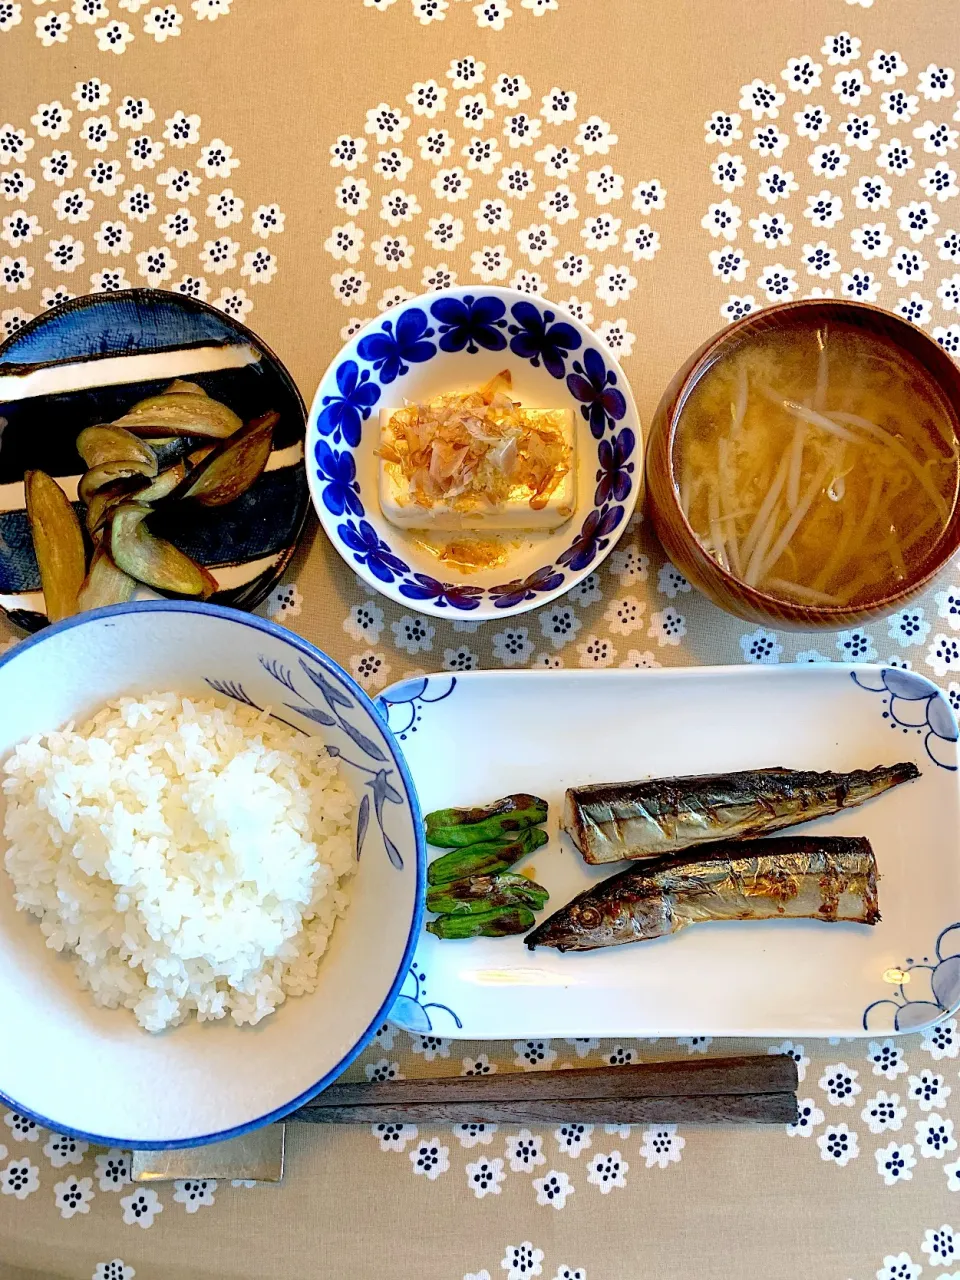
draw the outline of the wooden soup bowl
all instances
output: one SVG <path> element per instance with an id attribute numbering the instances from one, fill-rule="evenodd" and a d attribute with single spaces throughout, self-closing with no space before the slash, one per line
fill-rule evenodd
<path id="1" fill-rule="evenodd" d="M 853 326 L 892 341 L 906 358 L 925 370 L 941 390 L 954 435 L 960 448 L 960 369 L 938 343 L 914 325 L 878 307 L 851 301 L 811 299 L 775 305 L 740 319 L 711 338 L 692 355 L 675 376 L 660 401 L 649 430 L 646 457 L 647 508 L 659 538 L 674 565 L 717 606 L 741 618 L 791 630 L 840 629 L 891 614 L 924 590 L 960 548 L 960 504 L 956 501 L 943 534 L 897 588 L 854 605 L 808 605 L 788 601 L 751 586 L 717 563 L 703 548 L 681 508 L 674 472 L 674 445 L 684 406 L 694 386 L 713 364 L 744 343 L 771 330 L 783 332 L 798 323 Z"/>

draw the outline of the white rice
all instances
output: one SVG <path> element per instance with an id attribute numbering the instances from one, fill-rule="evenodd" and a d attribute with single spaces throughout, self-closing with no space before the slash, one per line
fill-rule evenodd
<path id="1" fill-rule="evenodd" d="M 73 725 L 19 745 L 4 765 L 6 868 L 13 880 L 18 908 L 37 915 L 48 947 L 74 954 L 76 973 L 100 1006 L 132 1008 L 140 1025 L 153 1033 L 182 1022 L 194 1011 L 201 1021 L 230 1015 L 236 1024 L 257 1023 L 290 996 L 315 990 L 321 957 L 348 900 L 343 883 L 355 868 L 353 841 L 355 797 L 315 738 L 301 736 L 262 713 L 237 705 L 164 693 L 113 701 L 77 732 Z"/>

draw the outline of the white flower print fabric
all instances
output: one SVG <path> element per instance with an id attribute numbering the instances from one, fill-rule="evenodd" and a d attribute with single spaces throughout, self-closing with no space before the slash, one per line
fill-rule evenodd
<path id="1" fill-rule="evenodd" d="M 478 30 L 496 33 L 503 32 L 517 13 L 530 17 L 540 18 L 547 14 L 556 13 L 562 0 L 511 0 L 497 0 L 461 0 L 461 4 L 468 5 Z M 421 29 L 430 28 L 433 24 L 445 22 L 451 15 L 453 21 L 458 21 L 458 11 L 450 12 L 457 0 L 398 0 L 358 0 L 349 2 L 380 13 L 396 12 L 404 15 Z"/>
<path id="2" fill-rule="evenodd" d="M 373 201 L 387 225 L 403 231 L 373 238 L 353 220 L 333 226 L 323 244 L 335 264 L 347 260 L 354 270 L 334 269 L 328 278 L 335 295 L 346 307 L 366 300 L 367 286 L 419 263 L 418 254 L 450 252 L 470 234 L 477 247 L 468 248 L 469 273 L 481 283 L 504 283 L 528 293 L 552 292 L 554 282 L 592 293 L 597 305 L 614 308 L 631 297 L 642 277 L 642 268 L 661 252 L 663 241 L 660 223 L 668 194 L 658 178 L 640 181 L 628 192 L 628 178 L 611 163 L 584 163 L 613 154 L 619 137 L 599 115 L 582 116 L 576 91 L 557 85 L 541 95 L 539 107 L 526 79 L 506 71 L 496 74 L 474 58 L 454 59 L 446 73 L 415 82 L 405 97 L 404 111 L 384 101 L 366 111 L 363 126 L 329 144 L 330 166 L 337 172 L 336 205 L 355 220 Z M 622 355 L 630 354 L 634 338 L 625 321 L 606 320 L 608 342 Z M 453 282 L 456 274 L 444 265 L 422 267 L 424 286 L 434 288 Z M 405 185 L 374 189 L 368 176 L 373 147 L 385 147 L 371 171 L 387 184 L 402 172 Z M 650 220 L 631 226 L 619 214 L 628 199 Z M 536 200 L 533 222 L 519 222 L 521 205 L 530 195 Z M 622 254 L 631 261 L 593 259 L 596 252 Z M 538 270 L 531 271 L 515 254 Z"/>
<path id="3" fill-rule="evenodd" d="M 756 291 L 747 307 L 740 293 L 720 296 L 719 313 L 724 321 L 736 319 L 762 302 L 773 303 L 804 296 L 836 295 L 883 305 L 928 331 L 949 350 L 951 315 L 960 302 L 952 271 L 937 269 L 934 282 L 925 281 L 923 294 L 908 292 L 927 277 L 931 262 L 917 247 L 939 227 L 939 208 L 958 189 L 955 168 L 948 162 L 958 142 L 951 121 L 934 118 L 935 108 L 954 95 L 954 69 L 933 63 L 913 71 L 897 51 L 867 48 L 857 36 L 844 31 L 824 38 L 817 58 L 806 54 L 789 57 L 776 82 L 760 75 L 729 96 L 739 109 L 718 108 L 705 124 L 711 182 L 735 200 L 707 202 L 701 225 L 712 238 L 721 237 L 730 244 L 726 250 L 709 249 L 704 253 L 721 285 L 752 284 Z M 742 227 L 746 221 L 767 256 L 751 266 L 742 250 Z M 801 213 L 822 236 L 805 242 L 789 233 Z M 750 218 L 754 199 L 783 210 L 781 223 L 768 223 L 762 211 Z M 863 269 L 850 254 L 881 262 L 879 270 Z M 805 150 L 806 164 L 788 163 L 788 158 Z M 886 217 L 871 220 L 858 215 L 886 211 Z M 829 291 L 813 281 L 836 282 Z M 919 119 L 921 100 L 930 114 Z M 747 121 L 755 125 L 749 135 L 743 131 Z"/>
<path id="4" fill-rule="evenodd" d="M 0 256 L 0 284 L 9 293 L 31 293 L 38 279 L 62 274 L 70 278 L 71 293 L 98 292 L 140 285 L 170 288 L 205 301 L 242 320 L 254 306 L 247 289 L 273 281 L 283 255 L 272 247 L 285 228 L 285 213 L 276 202 L 259 203 L 244 194 L 240 157 L 231 143 L 206 134 L 199 114 L 155 104 L 143 96 L 94 77 L 74 82 L 71 92 L 37 106 L 29 121 L 32 132 L 9 125 L 0 131 L 0 150 L 16 167 L 3 173 L 4 194 L 17 205 L 3 217 L 0 238 L 9 251 Z M 162 15 L 175 6 L 159 6 L 154 20 L 162 26 Z M 215 289 L 212 277 L 225 277 Z M 349 246 L 341 256 L 350 260 Z"/>
<path id="5" fill-rule="evenodd" d="M 150 45 L 168 48 L 187 42 L 195 24 L 212 22 L 231 14 L 235 3 L 242 4 L 242 0 L 182 0 L 178 3 L 149 3 L 145 0 L 53 0 L 32 0 L 42 8 L 31 21 L 25 17 L 28 0 L 4 0 L 0 5 L 0 35 L 25 41 L 34 37 L 40 50 L 54 50 L 68 46 L 79 56 L 102 54 L 124 55 L 136 42 L 138 48 Z"/>

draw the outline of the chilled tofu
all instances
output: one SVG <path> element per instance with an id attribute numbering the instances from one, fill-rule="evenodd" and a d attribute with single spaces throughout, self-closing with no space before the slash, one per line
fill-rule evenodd
<path id="1" fill-rule="evenodd" d="M 401 465 L 381 458 L 379 464 L 379 496 L 382 513 L 389 522 L 401 528 L 450 531 L 477 530 L 496 532 L 555 529 L 571 518 L 576 506 L 576 434 L 573 413 L 569 410 L 523 409 L 532 426 L 540 417 L 560 434 L 568 451 L 569 467 L 543 503 L 531 506 L 529 488 L 517 485 L 498 503 L 436 500 L 428 506 L 415 501 Z M 381 439 L 397 409 L 380 410 Z"/>

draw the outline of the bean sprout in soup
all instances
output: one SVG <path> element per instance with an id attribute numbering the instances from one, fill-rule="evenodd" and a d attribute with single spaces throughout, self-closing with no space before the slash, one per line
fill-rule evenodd
<path id="1" fill-rule="evenodd" d="M 956 421 L 931 375 L 890 340 L 847 324 L 825 325 L 799 319 L 789 328 L 749 337 L 735 350 L 723 354 L 695 385 L 682 408 L 674 449 L 674 474 L 682 509 L 705 551 L 748 585 L 790 602 L 816 606 L 852 606 L 893 593 L 928 556 L 944 533 L 957 499 L 958 453 Z"/>

